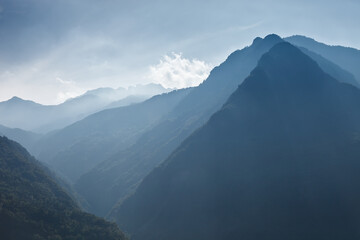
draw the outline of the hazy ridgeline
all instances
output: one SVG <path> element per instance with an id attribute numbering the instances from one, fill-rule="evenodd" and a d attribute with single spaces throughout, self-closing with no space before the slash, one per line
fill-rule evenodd
<path id="1" fill-rule="evenodd" d="M 197 87 L 179 90 L 157 95 L 156 93 L 169 91 L 155 85 L 147 86 L 152 94 L 128 94 L 116 102 L 113 89 L 100 89 L 56 106 L 57 115 L 49 114 L 55 106 L 44 106 L 16 98 L 0 104 L 0 123 L 14 123 L 0 127 L 0 134 L 18 141 L 66 182 L 67 190 L 86 210 L 99 216 L 116 220 L 120 227 L 135 239 L 352 239 L 360 237 L 357 226 L 360 220 L 358 180 L 359 162 L 360 111 L 359 74 L 360 55 L 358 50 L 336 46 L 328 46 L 302 36 L 294 36 L 284 40 L 273 34 L 263 38 L 256 38 L 250 46 L 234 52 L 221 64 L 213 69 L 207 79 Z M 74 202 L 63 192 L 71 206 L 66 206 L 67 218 L 73 216 L 72 211 L 79 215 L 79 223 L 93 224 L 96 218 L 89 214 L 86 221 Z M 33 215 L 14 205 L 15 210 L 9 205 L 9 211 L 29 213 L 28 221 L 30 228 L 42 229 L 33 222 Z M 115 227 L 97 218 L 99 224 L 107 229 L 103 234 L 121 234 Z M 39 234 L 72 234 L 51 225 Z M 22 198 L 23 185 L 20 181 L 16 200 L 28 205 Z M 14 128 L 19 126 L 27 130 L 44 131 L 58 129 L 43 135 Z M 31 183 L 33 173 L 19 173 L 27 184 Z M 54 223 L 66 217 L 53 210 Z M 45 187 L 32 190 L 46 198 L 42 191 L 52 192 Z M 1 138 L 7 145 L 18 146 L 6 139 Z M 7 191 L 13 187 L 3 180 Z M 34 118 L 19 117 L 31 113 Z M 3 170 L 11 175 L 15 169 Z M 31 159 L 22 149 L 20 153 Z M 52 201 L 56 201 L 56 194 L 52 194 Z M 60 189 L 54 181 L 54 189 Z M 47 201 L 39 209 L 46 208 Z"/>
<path id="2" fill-rule="evenodd" d="M 58 105 L 42 105 L 28 100 L 24 100 L 17 97 L 13 97 L 7 101 L 0 102 L 0 124 L 13 128 L 18 128 L 39 133 L 45 133 L 59 129 L 71 124 L 91 114 L 104 109 L 129 105 L 135 103 L 143 101 L 155 95 L 170 91 L 170 89 L 165 89 L 160 85 L 152 84 L 146 85 L 137 85 L 126 89 L 122 88 L 115 89 L 109 88 L 102 88 L 91 90 L 78 97 L 69 99 L 63 103 Z"/>
<path id="3" fill-rule="evenodd" d="M 47 163 L 55 169 L 65 178 L 72 182 L 74 182 L 83 174 L 115 152 L 130 146 L 139 138 L 143 132 L 150 128 L 160 120 L 162 116 L 166 114 L 185 96 L 192 90 L 190 88 L 170 92 L 155 96 L 143 102 L 123 107 L 109 109 L 98 112 L 89 116 L 84 119 L 51 134 L 44 136 L 35 146 L 35 150 L 38 154 L 39 159 Z"/>

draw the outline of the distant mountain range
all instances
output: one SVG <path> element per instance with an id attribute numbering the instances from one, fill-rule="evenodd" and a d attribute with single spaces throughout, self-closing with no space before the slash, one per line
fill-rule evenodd
<path id="1" fill-rule="evenodd" d="M 247 239 L 325 239 L 329 240 L 342 239 L 358 239 L 360 235 L 359 229 L 360 217 L 360 174 L 360 90 L 352 85 L 340 82 L 322 70 L 316 62 L 292 45 L 286 42 L 277 44 L 262 56 L 256 67 L 232 95 L 219 111 L 215 113 L 205 125 L 196 131 L 188 138 L 157 168 L 152 171 L 141 183 L 134 195 L 125 200 L 117 210 L 115 215 L 120 226 L 131 233 L 134 240 L 191 239 Z"/>
<path id="2" fill-rule="evenodd" d="M 123 233 L 119 230 L 115 224 L 107 222 L 105 220 L 83 212 L 79 209 L 71 198 L 56 183 L 51 177 L 48 170 L 33 158 L 29 154 L 25 149 L 18 144 L 4 137 L 0 137 L 0 233 L 1 239 L 23 240 L 52 239 L 110 239 L 117 240 L 126 239 Z"/>
<path id="3" fill-rule="evenodd" d="M 70 99 L 59 105 L 43 105 L 16 97 L 4 102 L 0 102 L 0 124 L 13 128 L 19 128 L 36 132 L 43 133 L 62 128 L 87 116 L 98 111 L 108 108 L 123 106 L 143 101 L 155 95 L 170 91 L 170 89 L 166 89 L 158 84 L 149 84 L 147 85 L 137 85 L 126 89 L 122 88 L 115 89 L 109 88 L 101 88 L 89 91 L 78 97 Z"/>

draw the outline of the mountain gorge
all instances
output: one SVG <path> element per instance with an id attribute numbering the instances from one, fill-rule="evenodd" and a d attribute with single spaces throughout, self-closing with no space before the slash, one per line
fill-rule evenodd
<path id="1" fill-rule="evenodd" d="M 180 100 L 193 90 L 188 88 L 158 95 L 138 104 L 104 110 L 91 115 L 82 120 L 51 134 L 44 136 L 38 143 L 35 149 L 35 153 L 41 161 L 45 162 L 58 172 L 63 177 L 71 182 L 76 181 L 81 175 L 85 173 L 112 153 L 130 146 L 137 139 L 141 136 L 141 133 L 145 131 L 160 120 L 162 116 L 166 114 L 174 108 Z"/>
<path id="2" fill-rule="evenodd" d="M 360 132 L 360 90 L 352 85 L 341 83 L 323 71 L 316 62 L 289 43 L 279 43 L 262 56 L 257 66 L 232 95 L 219 111 L 215 113 L 205 125 L 196 131 L 179 146 L 164 163 L 150 173 L 142 182 L 135 193 L 124 201 L 116 211 L 117 222 L 125 230 L 131 233 L 133 239 L 288 239 L 355 239 L 359 237 L 360 210 L 357 204 L 360 200 L 359 182 Z"/>

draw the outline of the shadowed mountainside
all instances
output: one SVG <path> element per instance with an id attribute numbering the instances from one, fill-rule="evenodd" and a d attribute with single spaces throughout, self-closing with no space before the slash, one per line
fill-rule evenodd
<path id="1" fill-rule="evenodd" d="M 256 38 L 252 45 L 241 50 L 236 51 L 229 56 L 226 61 L 219 66 L 214 68 L 207 79 L 200 85 L 192 90 L 187 96 L 178 103 L 172 111 L 163 117 L 159 124 L 158 124 L 143 134 L 133 146 L 117 153 L 110 157 L 104 162 L 93 168 L 93 170 L 81 177 L 74 187 L 88 202 L 90 207 L 89 210 L 98 215 L 103 216 L 108 213 L 114 204 L 133 191 L 141 180 L 155 167 L 160 163 L 188 136 L 196 129 L 204 124 L 215 111 L 219 110 L 229 96 L 234 92 L 237 87 L 256 65 L 259 58 L 275 44 L 283 40 L 275 34 L 266 36 L 264 39 Z"/>
<path id="2" fill-rule="evenodd" d="M 204 124 L 212 114 L 220 108 L 231 94 L 256 65 L 261 56 L 273 46 L 277 43 L 282 42 L 281 38 L 275 35 L 269 35 L 263 39 L 259 38 L 255 39 L 252 45 L 231 54 L 225 62 L 213 70 L 207 80 L 197 87 L 188 95 L 168 114 L 163 117 L 160 123 L 143 134 L 135 144 L 129 148 L 118 152 L 82 176 L 75 184 L 75 189 L 88 201 L 91 211 L 99 215 L 104 216 L 113 207 L 116 202 L 120 201 L 130 193 L 134 191 L 141 180 L 154 168 L 170 155 L 171 152 L 187 137 L 196 129 Z M 341 81 L 350 83 L 356 86 L 356 81 L 352 75 L 319 55 L 304 49 L 302 50 L 310 55 L 318 62 L 322 69 Z"/>
<path id="3" fill-rule="evenodd" d="M 133 240 L 190 239 L 242 239 L 246 240 L 265 239 L 310 239 L 347 240 L 359 238 L 360 210 L 359 206 L 360 196 L 360 137 L 360 90 L 348 84 L 341 83 L 322 71 L 316 63 L 298 49 L 288 43 L 279 43 L 263 56 L 250 75 L 231 96 L 222 109 L 212 116 L 208 123 L 195 132 L 180 145 L 163 164 L 154 170 L 146 177 L 133 195 L 124 201 L 115 214 L 119 225 L 132 234 Z"/>

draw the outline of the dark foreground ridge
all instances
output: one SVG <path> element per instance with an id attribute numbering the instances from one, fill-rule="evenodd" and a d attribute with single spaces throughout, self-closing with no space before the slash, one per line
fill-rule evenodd
<path id="1" fill-rule="evenodd" d="M 82 212 L 73 201 L 55 182 L 47 173 L 47 170 L 31 157 L 25 149 L 18 144 L 4 137 L 0 137 L 0 238 L 5 240 L 47 240 L 52 239 L 54 240 L 87 239 L 97 240 L 102 239 L 121 240 L 125 239 L 124 235 L 115 225 L 93 215 Z"/>

